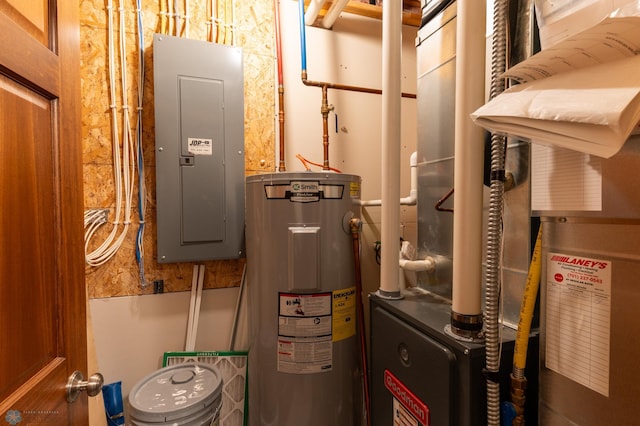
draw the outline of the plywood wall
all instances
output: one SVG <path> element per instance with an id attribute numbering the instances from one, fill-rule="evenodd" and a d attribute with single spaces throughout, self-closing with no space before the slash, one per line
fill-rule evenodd
<path id="1" fill-rule="evenodd" d="M 126 227 L 122 224 L 114 225 L 115 209 L 115 188 L 113 172 L 113 149 L 114 133 L 121 142 L 123 127 L 123 111 L 128 110 L 131 132 L 135 134 L 138 88 L 138 45 L 136 29 L 136 0 L 82 0 L 81 5 L 81 35 L 82 121 L 85 209 L 109 209 L 109 222 L 101 226 L 92 239 L 90 249 L 98 247 L 114 229 L 119 236 Z M 238 0 L 196 1 L 190 0 L 188 15 L 188 38 L 235 45 L 243 48 L 245 96 L 245 169 L 247 174 L 274 170 L 275 113 L 274 84 L 274 17 L 272 0 Z M 138 189 L 134 190 L 130 214 L 130 224 L 124 235 L 122 245 L 113 258 L 101 266 L 85 268 L 89 298 L 97 298 L 152 293 L 154 280 L 164 280 L 164 291 L 184 291 L 191 287 L 193 263 L 161 264 L 156 263 L 155 179 L 152 40 L 154 33 L 186 36 L 184 24 L 184 0 L 178 1 L 178 31 L 177 35 L 175 20 L 162 13 L 175 4 L 173 0 L 142 1 L 145 59 L 144 97 L 142 113 L 144 131 L 142 141 L 147 192 L 146 196 L 144 273 L 147 286 L 141 284 L 135 253 L 135 241 L 139 223 L 137 209 Z M 206 262 L 205 288 L 235 287 L 241 281 L 244 260 Z M 110 58 L 108 44 L 110 30 L 117 47 L 112 59 L 119 69 L 122 59 L 119 49 L 121 12 L 124 16 L 127 108 L 123 108 L 123 96 L 120 71 L 115 75 L 115 98 L 111 98 L 108 68 Z M 210 3 L 217 3 L 217 20 L 211 21 Z M 116 112 L 117 133 L 113 131 L 112 107 Z M 109 8 L 113 17 L 113 24 L 109 26 Z"/>

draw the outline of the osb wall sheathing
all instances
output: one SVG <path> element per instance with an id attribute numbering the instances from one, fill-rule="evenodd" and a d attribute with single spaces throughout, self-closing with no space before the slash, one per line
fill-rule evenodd
<path id="1" fill-rule="evenodd" d="M 274 97 L 274 16 L 272 0 L 240 0 L 196 1 L 190 0 L 188 38 L 211 41 L 210 4 L 217 4 L 217 20 L 212 27 L 217 29 L 212 38 L 222 44 L 234 44 L 243 49 L 245 112 L 245 170 L 247 174 L 274 169 L 275 114 Z M 85 268 L 89 298 L 97 298 L 152 293 L 154 280 L 164 280 L 164 292 L 190 290 L 194 263 L 158 264 L 156 260 L 155 179 L 152 41 L 154 32 L 175 35 L 174 20 L 169 21 L 159 12 L 167 10 L 167 1 L 173 6 L 175 0 L 142 1 L 145 54 L 145 71 L 143 113 L 143 145 L 147 195 L 144 246 L 144 268 L 147 287 L 141 285 L 135 254 L 135 240 L 139 222 L 137 210 L 137 189 L 134 190 L 130 216 L 131 222 L 121 247 L 113 258 L 103 265 Z M 90 249 L 97 247 L 114 228 L 115 206 L 114 190 L 111 105 L 108 66 L 108 0 L 84 0 L 80 2 L 81 36 L 82 121 L 85 209 L 109 208 L 109 222 L 103 225 L 92 240 Z M 124 10 L 127 71 L 127 95 L 131 133 L 135 134 L 137 107 L 138 44 L 136 30 L 136 0 L 113 0 L 112 8 L 114 23 L 111 29 L 116 45 L 113 58 L 118 68 L 121 61 L 119 46 L 120 11 Z M 245 260 L 206 261 L 205 289 L 238 286 L 241 278 Z M 122 139 L 123 119 L 121 76 L 117 71 L 115 79 L 118 138 Z M 185 0 L 180 0 L 177 7 L 183 16 Z M 117 233 L 123 232 L 123 225 L 118 225 Z"/>

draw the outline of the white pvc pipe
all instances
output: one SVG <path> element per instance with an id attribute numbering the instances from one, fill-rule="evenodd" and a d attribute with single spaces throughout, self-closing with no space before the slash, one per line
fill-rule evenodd
<path id="1" fill-rule="evenodd" d="M 416 205 L 417 201 L 418 172 L 417 171 L 417 152 L 413 152 L 410 158 L 411 185 L 409 195 L 400 199 L 400 205 Z M 381 206 L 383 201 L 379 199 L 377 200 L 360 200 L 360 206 Z"/>
<path id="2" fill-rule="evenodd" d="M 306 9 L 304 16 L 306 25 L 312 25 L 316 20 L 319 13 L 323 6 L 326 2 L 326 0 L 311 0 Z"/>
<path id="3" fill-rule="evenodd" d="M 485 57 L 485 24 L 486 2 L 477 0 L 457 0 L 457 25 L 456 68 L 454 177 L 455 197 L 454 196 L 452 310 L 460 315 L 482 315 L 481 297 L 482 277 L 482 219 L 483 197 L 483 161 L 484 155 L 483 130 L 471 122 L 470 114 L 484 103 Z"/>
<path id="4" fill-rule="evenodd" d="M 383 1 L 382 72 L 382 193 L 381 230 L 382 252 L 380 286 L 378 294 L 383 297 L 400 298 L 398 254 L 400 249 L 400 207 L 398 203 L 400 196 L 400 147 L 401 133 L 400 129 L 401 113 L 401 60 L 402 2 L 396 1 Z"/>
<path id="5" fill-rule="evenodd" d="M 400 203 L 402 205 L 415 205 L 417 201 L 418 185 L 417 152 L 413 152 L 410 158 L 410 192 L 408 197 L 401 198 Z"/>
<path id="6" fill-rule="evenodd" d="M 335 22 L 344 8 L 347 4 L 349 0 L 337 0 L 333 2 L 333 3 L 322 20 L 321 24 L 323 28 L 328 29 L 332 28 Z M 383 12 L 384 10 L 384 4 L 383 6 Z"/>
<path id="7" fill-rule="evenodd" d="M 413 260 L 399 259 L 399 267 L 406 271 L 421 272 L 433 272 L 436 267 L 436 262 L 433 258 L 428 256 L 424 259 L 420 260 Z"/>

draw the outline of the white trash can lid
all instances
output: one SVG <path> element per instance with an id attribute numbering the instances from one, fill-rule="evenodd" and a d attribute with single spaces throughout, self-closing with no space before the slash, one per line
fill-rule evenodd
<path id="1" fill-rule="evenodd" d="M 149 375 L 136 384 L 129 394 L 129 400 L 131 408 L 131 416 L 135 419 L 151 423 L 174 422 L 205 410 L 217 401 L 217 405 L 221 402 L 222 384 L 222 378 L 218 369 L 213 366 L 205 364 L 185 363 L 162 368 Z"/>

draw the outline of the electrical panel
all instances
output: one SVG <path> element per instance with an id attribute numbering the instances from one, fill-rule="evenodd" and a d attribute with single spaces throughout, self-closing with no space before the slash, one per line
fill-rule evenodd
<path id="1" fill-rule="evenodd" d="M 159 263 L 180 262 L 238 258 L 244 255 L 244 134 L 243 67 L 242 52 L 240 48 L 158 34 L 154 34 L 153 44 L 156 156 L 157 243 Z"/>

